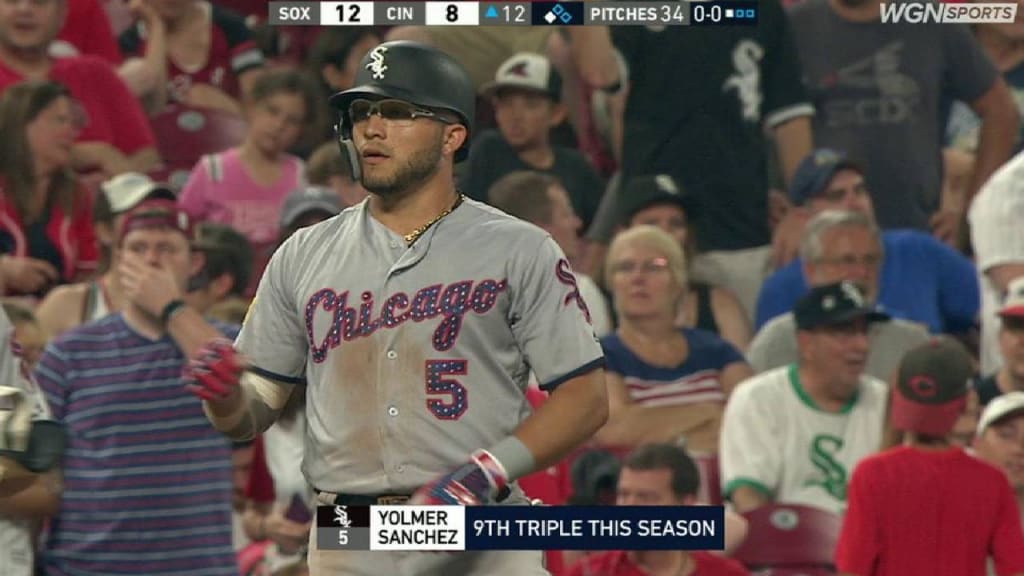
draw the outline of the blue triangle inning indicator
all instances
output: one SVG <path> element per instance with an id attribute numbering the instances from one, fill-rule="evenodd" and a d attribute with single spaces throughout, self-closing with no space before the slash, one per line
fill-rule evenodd
<path id="1" fill-rule="evenodd" d="M 485 14 L 486 19 L 487 18 L 498 18 L 498 12 L 496 8 L 492 4 L 487 10 Z"/>

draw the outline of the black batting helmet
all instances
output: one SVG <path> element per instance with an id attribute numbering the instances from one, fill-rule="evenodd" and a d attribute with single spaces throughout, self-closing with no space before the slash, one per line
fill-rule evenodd
<path id="1" fill-rule="evenodd" d="M 348 114 L 349 104 L 360 97 L 375 100 L 390 98 L 402 100 L 431 109 L 448 111 L 457 115 L 468 131 L 472 134 L 472 123 L 475 113 L 475 90 L 467 72 L 453 57 L 431 46 L 411 41 L 394 41 L 380 44 L 365 55 L 360 64 L 353 88 L 334 94 L 329 101 L 331 106 L 340 112 L 338 131 L 343 144 L 351 140 L 352 124 Z M 463 161 L 468 155 L 470 141 L 468 137 L 455 155 L 455 162 Z"/>

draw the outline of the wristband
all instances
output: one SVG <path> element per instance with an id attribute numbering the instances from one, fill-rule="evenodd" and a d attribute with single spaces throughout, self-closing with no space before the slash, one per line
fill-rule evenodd
<path id="1" fill-rule="evenodd" d="M 515 436 L 509 436 L 486 450 L 504 469 L 508 483 L 534 472 L 536 467 L 536 459 L 525 444 Z"/>
<path id="2" fill-rule="evenodd" d="M 160 319 L 163 326 L 167 326 L 173 316 L 182 310 L 186 305 L 185 301 L 181 299 L 175 299 L 168 303 L 163 309 L 160 315 Z"/>

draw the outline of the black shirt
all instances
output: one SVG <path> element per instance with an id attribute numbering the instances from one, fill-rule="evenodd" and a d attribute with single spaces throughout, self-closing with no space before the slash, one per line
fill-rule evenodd
<path id="1" fill-rule="evenodd" d="M 802 84 L 798 59 L 787 21 L 778 0 L 761 1 L 758 27 L 668 27 L 658 32 L 639 26 L 612 28 L 612 39 L 628 64 L 630 91 L 625 113 L 622 171 L 625 183 L 632 177 L 655 173 L 669 173 L 704 205 L 697 232 L 701 250 L 735 250 L 766 245 L 770 240 L 767 205 L 768 179 L 766 145 L 763 129 L 812 112 Z"/>

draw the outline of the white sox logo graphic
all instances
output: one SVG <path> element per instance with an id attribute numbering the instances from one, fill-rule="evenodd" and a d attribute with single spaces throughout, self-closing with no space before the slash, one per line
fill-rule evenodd
<path id="1" fill-rule="evenodd" d="M 571 291 L 564 297 L 563 304 L 567 306 L 574 301 L 583 313 L 588 323 L 591 323 L 591 315 L 587 306 L 580 293 L 576 277 L 575 277 L 567 260 L 563 258 L 558 261 L 556 267 L 556 276 L 560 282 L 570 287 Z"/>
<path id="2" fill-rule="evenodd" d="M 384 46 L 378 46 L 369 54 L 371 61 L 366 64 L 366 68 L 372 72 L 372 78 L 377 80 L 382 79 L 386 76 L 384 73 L 388 68 L 384 60 L 384 53 L 387 52 L 388 48 Z"/>

